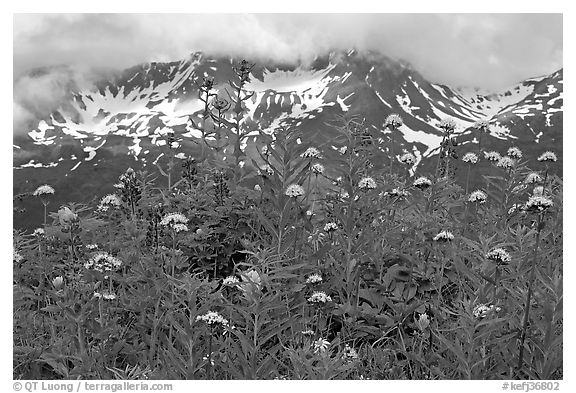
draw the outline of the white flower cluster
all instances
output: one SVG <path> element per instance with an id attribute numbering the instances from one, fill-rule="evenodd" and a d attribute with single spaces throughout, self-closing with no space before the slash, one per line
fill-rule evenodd
<path id="1" fill-rule="evenodd" d="M 104 212 L 108 211 L 110 207 L 115 208 L 119 207 L 121 205 L 121 201 L 120 200 L 116 194 L 109 194 L 102 198 L 102 199 L 99 204 L 97 209 L 100 211 Z"/>
<path id="2" fill-rule="evenodd" d="M 122 261 L 106 252 L 99 252 L 91 258 L 83 266 L 87 269 L 92 269 L 103 273 L 103 272 L 115 270 L 122 266 Z"/>
<path id="3" fill-rule="evenodd" d="M 501 308 L 493 305 L 483 304 L 479 304 L 473 309 L 473 313 L 474 317 L 479 318 L 483 318 L 487 316 L 489 312 L 493 311 L 493 310 L 497 312 L 501 311 Z"/>
<path id="4" fill-rule="evenodd" d="M 34 236 L 36 236 L 40 237 L 45 235 L 45 230 L 42 228 L 36 228 L 33 233 Z"/>
<path id="5" fill-rule="evenodd" d="M 321 291 L 315 291 L 307 300 L 312 303 L 323 303 L 330 302 L 332 301 L 331 297 L 326 294 L 325 292 Z"/>
<path id="6" fill-rule="evenodd" d="M 533 173 L 528 174 L 525 180 L 525 183 L 530 184 L 532 184 L 537 183 L 542 181 L 542 177 L 537 173 L 533 172 Z"/>
<path id="7" fill-rule="evenodd" d="M 486 254 L 486 258 L 490 260 L 494 261 L 498 263 L 508 263 L 512 260 L 510 255 L 505 249 L 501 248 L 495 248 Z"/>
<path id="8" fill-rule="evenodd" d="M 372 177 L 364 177 L 359 181 L 358 186 L 360 189 L 365 190 L 375 189 L 377 186 L 377 185 L 375 181 Z"/>
<path id="9" fill-rule="evenodd" d="M 401 190 L 397 188 L 395 188 L 388 192 L 385 192 L 384 194 L 385 196 L 394 197 L 407 197 L 410 195 L 408 191 L 404 190 Z"/>
<path id="10" fill-rule="evenodd" d="M 307 330 L 305 330 L 301 331 L 301 334 L 305 336 L 312 336 L 314 335 L 314 331 L 309 329 Z"/>
<path id="11" fill-rule="evenodd" d="M 262 175 L 263 172 L 269 176 L 271 176 L 274 174 L 274 170 L 270 165 L 266 164 L 263 167 L 258 170 L 258 175 Z"/>
<path id="12" fill-rule="evenodd" d="M 321 282 L 323 280 L 321 275 L 317 274 L 311 274 L 306 280 L 306 284 L 313 284 Z"/>
<path id="13" fill-rule="evenodd" d="M 314 349 L 314 352 L 317 353 L 319 352 L 322 353 L 326 351 L 330 345 L 330 342 L 322 338 L 317 339 L 319 340 L 314 341 L 313 345 Z"/>
<path id="14" fill-rule="evenodd" d="M 359 357 L 357 351 L 352 347 L 348 344 L 345 344 L 344 350 L 343 353 L 343 357 L 345 360 L 350 361 L 357 360 Z"/>
<path id="15" fill-rule="evenodd" d="M 179 213 L 170 213 L 166 215 L 165 215 L 161 221 L 160 220 L 160 225 L 165 226 L 171 226 L 177 224 L 187 224 L 188 220 L 183 214 Z"/>
<path id="16" fill-rule="evenodd" d="M 93 296 L 97 298 L 101 298 L 105 300 L 115 300 L 117 297 L 118 296 L 114 294 L 109 292 L 104 292 L 102 293 L 98 292 L 94 292 Z"/>
<path id="17" fill-rule="evenodd" d="M 538 157 L 538 161 L 543 162 L 555 162 L 557 161 L 557 157 L 556 154 L 550 151 L 547 151 L 540 156 Z"/>
<path id="18" fill-rule="evenodd" d="M 534 195 L 529 198 L 529 199 L 524 206 L 525 210 L 532 211 L 544 211 L 544 210 L 553 206 L 553 202 L 550 199 L 540 195 Z"/>
<path id="19" fill-rule="evenodd" d="M 479 158 L 476 154 L 472 152 L 468 152 L 462 157 L 462 161 L 467 163 L 474 164 L 478 163 L 479 159 Z"/>
<path id="20" fill-rule="evenodd" d="M 491 152 L 484 152 L 484 156 L 486 160 L 497 162 L 502 158 L 500 154 L 499 153 L 494 151 L 489 151 Z"/>
<path id="21" fill-rule="evenodd" d="M 319 163 L 316 163 L 312 165 L 311 169 L 314 174 L 318 175 L 323 173 L 325 169 L 323 165 Z"/>
<path id="22" fill-rule="evenodd" d="M 397 114 L 390 114 L 385 120 L 385 124 L 384 122 L 385 127 L 395 128 L 396 129 L 403 125 L 403 121 L 401 117 Z"/>
<path id="23" fill-rule="evenodd" d="M 420 314 L 418 319 L 416 319 L 416 326 L 417 326 L 419 330 L 423 332 L 429 326 L 430 322 L 428 315 L 425 313 L 421 314 Z"/>
<path id="24" fill-rule="evenodd" d="M 481 204 L 485 203 L 487 196 L 484 192 L 480 190 L 476 190 L 469 195 L 468 201 L 473 202 L 477 202 Z"/>
<path id="25" fill-rule="evenodd" d="M 439 242 L 446 242 L 451 241 L 454 239 L 454 235 L 451 232 L 444 230 L 440 232 L 433 238 L 434 241 Z"/>
<path id="26" fill-rule="evenodd" d="M 202 321 L 210 325 L 221 324 L 219 325 L 227 326 L 228 324 L 228 320 L 223 317 L 217 312 L 212 311 L 208 311 L 206 314 L 199 316 L 196 317 L 196 322 Z"/>
<path id="27" fill-rule="evenodd" d="M 239 279 L 237 277 L 233 276 L 229 276 L 223 279 L 223 285 L 231 286 L 232 285 L 239 283 Z"/>
<path id="28" fill-rule="evenodd" d="M 33 196 L 37 196 L 49 194 L 54 194 L 55 191 L 54 188 L 49 185 L 45 184 L 45 185 L 40 186 L 33 192 Z"/>
<path id="29" fill-rule="evenodd" d="M 507 156 L 503 157 L 502 157 L 497 161 L 496 166 L 503 169 L 508 169 L 512 167 L 514 165 L 515 161 L 511 158 Z"/>
<path id="30" fill-rule="evenodd" d="M 288 186 L 285 192 L 285 195 L 289 197 L 296 198 L 305 194 L 303 187 L 297 184 L 293 184 Z"/>
<path id="31" fill-rule="evenodd" d="M 420 177 L 414 181 L 413 185 L 418 188 L 420 189 L 424 189 L 429 187 L 433 184 L 432 183 L 428 178 L 424 177 Z"/>
<path id="32" fill-rule="evenodd" d="M 404 164 L 411 165 L 413 165 L 416 161 L 416 159 L 414 155 L 410 153 L 405 153 L 399 157 L 399 161 Z"/>
<path id="33" fill-rule="evenodd" d="M 89 244 L 85 245 L 85 248 L 89 250 L 93 250 L 98 249 L 98 245 L 96 244 Z"/>
<path id="34" fill-rule="evenodd" d="M 337 224 L 333 222 L 330 222 L 325 224 L 323 229 L 324 229 L 325 232 L 332 232 L 337 230 L 338 229 L 338 225 Z"/>
<path id="35" fill-rule="evenodd" d="M 306 158 L 320 158 L 320 151 L 317 149 L 313 147 L 310 147 L 305 150 L 305 151 L 301 156 L 301 157 Z"/>
<path id="36" fill-rule="evenodd" d="M 536 186 L 533 190 L 533 195 L 536 196 L 543 196 L 544 192 L 544 187 L 542 186 Z"/>
<path id="37" fill-rule="evenodd" d="M 522 157 L 523 155 L 521 150 L 519 148 L 515 147 L 510 147 L 507 151 L 507 155 L 512 158 L 517 159 L 523 158 Z"/>
<path id="38" fill-rule="evenodd" d="M 23 258 L 21 254 L 14 248 L 13 249 L 13 262 L 19 263 Z"/>

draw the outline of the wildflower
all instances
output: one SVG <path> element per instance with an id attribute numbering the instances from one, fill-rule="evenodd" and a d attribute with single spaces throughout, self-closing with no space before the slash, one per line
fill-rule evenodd
<path id="1" fill-rule="evenodd" d="M 550 199 L 543 196 L 538 195 L 534 195 L 529 198 L 524 207 L 525 210 L 533 212 L 541 212 L 548 208 L 552 207 L 554 203 Z"/>
<path id="2" fill-rule="evenodd" d="M 453 119 L 449 118 L 445 118 L 440 122 L 439 127 L 440 128 L 444 130 L 446 131 L 444 132 L 450 133 L 454 131 L 456 127 L 456 123 Z"/>
<path id="3" fill-rule="evenodd" d="M 42 228 L 38 228 L 34 230 L 33 235 L 39 237 L 44 236 L 45 234 L 45 230 Z"/>
<path id="4" fill-rule="evenodd" d="M 314 347 L 314 352 L 316 353 L 320 352 L 321 353 L 325 352 L 330 345 L 330 342 L 322 338 L 317 339 L 319 340 L 314 341 L 313 345 Z"/>
<path id="5" fill-rule="evenodd" d="M 90 250 L 94 250 L 98 248 L 98 245 L 96 244 L 89 244 L 85 246 L 86 248 L 86 249 Z"/>
<path id="6" fill-rule="evenodd" d="M 390 191 L 383 194 L 390 197 L 407 197 L 411 194 L 405 190 L 401 190 L 397 188 L 395 188 Z"/>
<path id="7" fill-rule="evenodd" d="M 421 332 L 425 331 L 428 326 L 429 326 L 430 322 L 430 321 L 427 314 L 425 313 L 421 314 L 420 314 L 418 319 L 416 321 L 416 325 Z"/>
<path id="8" fill-rule="evenodd" d="M 98 292 L 94 292 L 94 297 L 99 298 L 106 300 L 114 300 L 118 297 L 114 294 L 109 292 L 104 292 L 102 293 Z"/>
<path id="9" fill-rule="evenodd" d="M 506 264 L 510 262 L 511 261 L 511 257 L 507 251 L 505 249 L 501 248 L 495 248 L 486 254 L 486 258 L 495 262 L 499 264 Z"/>
<path id="10" fill-rule="evenodd" d="M 324 171 L 324 167 L 323 165 L 319 163 L 314 163 L 311 168 L 313 173 L 317 175 L 322 174 Z"/>
<path id="11" fill-rule="evenodd" d="M 454 235 L 451 232 L 444 230 L 440 232 L 433 238 L 434 241 L 439 242 L 446 242 L 451 241 L 454 239 Z"/>
<path id="12" fill-rule="evenodd" d="M 341 154 L 345 154 L 347 151 L 347 146 L 344 146 L 339 149 L 338 150 L 339 153 Z"/>
<path id="13" fill-rule="evenodd" d="M 481 204 L 485 203 L 487 196 L 483 191 L 477 190 L 470 194 L 468 201 L 473 202 L 477 202 Z"/>
<path id="14" fill-rule="evenodd" d="M 416 159 L 414 155 L 410 153 L 406 153 L 399 157 L 399 161 L 404 164 L 411 165 L 413 165 L 416 161 Z"/>
<path id="15" fill-rule="evenodd" d="M 331 297 L 326 294 L 325 292 L 321 291 L 315 291 L 307 300 L 312 303 L 323 303 L 330 302 L 332 301 Z"/>
<path id="16" fill-rule="evenodd" d="M 314 214 L 312 210 L 307 210 L 306 212 L 306 216 L 309 217 L 310 217 Z"/>
<path id="17" fill-rule="evenodd" d="M 231 286 L 235 284 L 239 283 L 239 279 L 237 277 L 233 276 L 227 276 L 223 281 L 223 285 L 226 285 Z"/>
<path id="18" fill-rule="evenodd" d="M 344 199 L 349 198 L 349 193 L 345 191 L 341 193 L 340 192 L 339 196 Z"/>
<path id="19" fill-rule="evenodd" d="M 113 194 L 109 194 L 102 198 L 102 199 L 99 204 L 97 209 L 102 212 L 106 212 L 110 207 L 115 208 L 119 207 L 121 204 L 121 202 L 117 195 Z"/>
<path id="20" fill-rule="evenodd" d="M 272 176 L 274 173 L 274 169 L 269 165 L 267 164 L 258 170 L 258 175 L 262 175 L 264 173 L 268 175 L 268 176 Z"/>
<path id="21" fill-rule="evenodd" d="M 217 312 L 211 311 L 209 311 L 205 314 L 200 316 L 196 316 L 196 322 L 197 322 L 201 321 L 206 323 L 209 325 L 217 325 L 228 326 L 228 320 L 223 317 Z"/>
<path id="22" fill-rule="evenodd" d="M 547 151 L 540 156 L 538 157 L 538 161 L 543 162 L 555 162 L 557 161 L 557 157 L 556 154 L 550 151 Z"/>
<path id="23" fill-rule="evenodd" d="M 377 187 L 376 183 L 374 179 L 370 177 L 365 177 L 361 179 L 358 184 L 358 187 L 363 190 L 375 189 Z"/>
<path id="24" fill-rule="evenodd" d="M 512 167 L 514 165 L 515 161 L 511 158 L 507 156 L 503 157 L 501 157 L 496 164 L 497 167 L 504 169 L 508 169 Z"/>
<path id="25" fill-rule="evenodd" d="M 432 183 L 428 178 L 424 177 L 420 177 L 414 181 L 413 185 L 418 188 L 422 190 L 431 186 L 433 184 Z"/>
<path id="26" fill-rule="evenodd" d="M 306 281 L 306 284 L 313 284 L 321 282 L 323 280 L 320 274 L 313 274 L 309 276 Z"/>
<path id="27" fill-rule="evenodd" d="M 175 227 L 175 225 L 180 224 L 186 224 L 188 223 L 188 219 L 183 215 L 179 213 L 170 213 L 166 215 L 165 215 L 161 221 L 160 220 L 160 225 L 164 226 L 168 226 Z"/>
<path id="28" fill-rule="evenodd" d="M 13 262 L 19 263 L 19 262 L 23 260 L 23 258 L 21 254 L 14 248 L 13 249 Z"/>
<path id="29" fill-rule="evenodd" d="M 348 344 L 345 344 L 343 356 L 345 360 L 350 361 L 357 360 L 359 357 L 357 351 L 352 347 Z"/>
<path id="30" fill-rule="evenodd" d="M 62 286 L 64 281 L 62 276 L 57 276 L 59 277 L 55 277 L 52 281 L 52 283 L 55 288 L 56 289 L 60 289 Z"/>
<path id="31" fill-rule="evenodd" d="M 543 196 L 544 192 L 544 187 L 542 186 L 536 186 L 533 191 L 533 195 L 538 196 Z"/>
<path id="32" fill-rule="evenodd" d="M 254 186 L 254 190 L 258 192 L 261 192 L 262 190 L 261 186 L 257 184 Z"/>
<path id="33" fill-rule="evenodd" d="M 105 252 L 99 252 L 91 258 L 85 263 L 84 267 L 87 269 L 92 269 L 96 271 L 103 272 L 115 270 L 122 266 L 122 261 L 115 257 Z"/>
<path id="34" fill-rule="evenodd" d="M 183 231 L 188 231 L 188 227 L 187 225 L 178 223 L 173 225 L 173 228 L 176 233 Z"/>
<path id="35" fill-rule="evenodd" d="M 46 184 L 43 184 L 45 185 L 40 186 L 33 192 L 33 196 L 37 196 L 50 194 L 54 194 L 55 191 L 54 188 Z"/>
<path id="36" fill-rule="evenodd" d="M 494 311 L 498 312 L 501 311 L 501 308 L 493 305 L 483 304 L 479 304 L 473 309 L 473 313 L 474 317 L 479 318 L 483 318 L 487 316 L 489 312 Z"/>
<path id="37" fill-rule="evenodd" d="M 523 158 L 522 157 L 522 152 L 519 148 L 515 147 L 510 147 L 507 152 L 507 155 L 512 158 L 517 159 Z"/>
<path id="38" fill-rule="evenodd" d="M 74 221 L 78 219 L 78 216 L 67 207 L 62 208 L 58 210 L 58 215 L 59 221 L 62 226 L 67 226 L 71 224 Z"/>
<path id="39" fill-rule="evenodd" d="M 338 229 L 338 225 L 337 224 L 333 222 L 330 222 L 325 224 L 323 229 L 324 229 L 325 232 L 333 232 L 337 230 Z"/>
<path id="40" fill-rule="evenodd" d="M 484 152 L 484 157 L 490 161 L 498 162 L 501 158 L 502 158 L 500 154 L 494 151 L 489 151 L 491 152 Z"/>
<path id="41" fill-rule="evenodd" d="M 266 155 L 265 156 L 269 155 L 269 151 L 268 146 L 263 146 L 261 150 L 262 155 Z"/>
<path id="42" fill-rule="evenodd" d="M 314 331 L 309 329 L 307 330 L 305 330 L 301 331 L 301 334 L 305 336 L 310 336 L 314 335 Z"/>
<path id="43" fill-rule="evenodd" d="M 525 180 L 525 183 L 530 184 L 532 184 L 537 183 L 542 181 L 542 177 L 537 173 L 533 173 L 535 172 L 528 174 Z"/>
<path id="44" fill-rule="evenodd" d="M 397 114 L 390 114 L 385 120 L 385 124 L 384 122 L 385 127 L 396 129 L 403 125 L 403 121 L 401 117 Z"/>
<path id="45" fill-rule="evenodd" d="M 472 152 L 468 152 L 462 157 L 462 161 L 470 164 L 474 164 L 478 163 L 479 159 L 479 158 L 476 154 Z"/>
<path id="46" fill-rule="evenodd" d="M 317 149 L 313 147 L 310 147 L 306 149 L 306 150 L 301 156 L 301 157 L 306 158 L 320 158 L 320 151 Z"/>
<path id="47" fill-rule="evenodd" d="M 479 129 L 487 129 L 489 126 L 489 122 L 486 120 L 477 120 L 473 125 L 474 128 Z"/>
<path id="48" fill-rule="evenodd" d="M 293 185 L 288 186 L 285 192 L 285 195 L 291 197 L 296 198 L 305 194 L 304 190 L 300 185 L 296 184 L 291 184 Z"/>

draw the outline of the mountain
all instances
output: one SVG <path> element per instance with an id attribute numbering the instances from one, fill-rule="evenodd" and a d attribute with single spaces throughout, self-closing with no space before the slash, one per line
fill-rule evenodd
<path id="1" fill-rule="evenodd" d="M 449 118 L 455 120 L 460 152 L 474 150 L 481 137 L 484 148 L 503 152 L 513 144 L 533 158 L 547 150 L 562 151 L 563 70 L 544 76 L 528 79 L 500 92 L 487 92 L 471 88 L 455 88 L 430 82 L 408 64 L 375 53 L 361 54 L 351 50 L 316 58 L 310 66 L 277 64 L 255 64 L 245 89 L 254 95 L 246 102 L 242 127 L 251 133 L 242 148 L 258 143 L 259 133 L 273 134 L 278 127 L 300 127 L 309 143 L 329 148 L 333 131 L 326 123 L 343 114 L 362 116 L 373 135 L 388 140 L 389 132 L 384 126 L 385 118 L 392 113 L 398 113 L 405 121 L 394 141 L 402 147 L 395 147 L 396 154 L 401 149 L 411 152 L 417 157 L 416 170 L 425 171 L 443 138 L 437 126 L 442 119 Z M 196 53 L 179 62 L 141 64 L 96 82 L 90 89 L 71 84 L 70 98 L 48 117 L 37 120 L 35 127 L 14 135 L 14 194 L 33 191 L 40 184 L 48 183 L 61 190 L 59 202 L 83 201 L 112 192 L 117 178 L 128 166 L 150 168 L 167 152 L 166 135 L 174 130 L 176 156 L 182 159 L 196 150 L 195 139 L 202 135 L 193 125 L 201 121 L 204 106 L 198 97 L 198 89 L 204 77 L 215 77 L 216 93 L 226 99 L 227 82 L 235 77 L 233 69 L 236 59 L 211 57 Z M 472 127 L 477 120 L 489 120 L 489 134 L 483 136 Z M 15 227 L 28 220 L 25 215 L 15 215 Z M 38 206 L 27 204 L 31 215 Z M 561 160 L 557 167 L 561 175 Z"/>

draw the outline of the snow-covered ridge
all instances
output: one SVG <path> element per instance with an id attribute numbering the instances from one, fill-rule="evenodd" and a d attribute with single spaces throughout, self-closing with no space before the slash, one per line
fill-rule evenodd
<path id="1" fill-rule="evenodd" d="M 546 117 L 546 126 L 556 124 L 556 115 L 562 112 L 562 83 L 560 75 L 530 79 L 497 93 L 464 88 L 456 89 L 428 82 L 412 70 L 390 71 L 390 64 L 379 63 L 377 59 L 357 60 L 354 52 L 349 52 L 344 59 L 333 57 L 325 64 L 314 68 L 296 67 L 292 69 L 280 69 L 271 65 L 252 77 L 245 89 L 254 94 L 245 103 L 242 125 L 249 128 L 249 139 L 245 139 L 242 148 L 255 141 L 260 132 L 272 135 L 282 125 L 304 127 L 318 119 L 321 125 L 334 114 L 363 113 L 368 102 L 375 112 L 368 114 L 375 120 L 373 126 L 384 134 L 388 132 L 382 125 L 386 115 L 397 112 L 406 122 L 400 129 L 405 150 L 418 152 L 418 157 L 428 157 L 436 152 L 441 140 L 437 126 L 441 119 L 453 119 L 457 126 L 457 134 L 468 133 L 475 121 L 486 119 L 492 123 L 491 134 L 496 139 L 516 139 L 506 120 L 512 118 L 526 122 L 541 115 Z M 98 89 L 80 91 L 67 109 L 62 109 L 41 121 L 27 133 L 35 145 L 56 146 L 62 139 L 75 140 L 86 155 L 76 158 L 77 165 L 98 163 L 98 150 L 110 148 L 109 136 L 126 138 L 125 148 L 135 159 L 150 163 L 159 156 L 153 147 L 165 145 L 165 134 L 174 130 L 178 138 L 177 150 L 183 146 L 181 142 L 201 138 L 201 132 L 192 125 L 201 121 L 204 103 L 198 99 L 197 86 L 203 76 L 214 75 L 217 81 L 216 92 L 223 98 L 228 98 L 224 91 L 232 70 L 230 63 L 197 56 L 187 60 L 173 63 L 155 63 L 130 69 L 121 80 L 100 85 Z M 29 161 L 19 167 L 38 167 L 38 162 Z M 354 61 L 367 61 L 358 68 Z M 533 130 L 536 140 L 542 136 Z M 184 157 L 184 151 L 178 151 L 179 156 Z M 552 78 L 547 86 L 542 84 Z"/>

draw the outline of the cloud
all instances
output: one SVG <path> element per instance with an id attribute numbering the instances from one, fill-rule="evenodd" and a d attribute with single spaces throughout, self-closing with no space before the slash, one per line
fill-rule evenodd
<path id="1" fill-rule="evenodd" d="M 14 21 L 14 68 L 18 72 L 38 66 L 55 64 L 123 68 L 147 61 L 181 59 L 197 49 L 216 54 L 228 54 L 266 60 L 271 59 L 289 62 L 309 59 L 322 52 L 333 49 L 347 49 L 353 47 L 365 50 L 375 50 L 391 57 L 401 58 L 410 62 L 424 75 L 443 83 L 477 85 L 489 88 L 502 87 L 528 77 L 551 72 L 562 66 L 562 14 L 72 14 L 16 14 Z"/>
<path id="2" fill-rule="evenodd" d="M 550 73 L 562 67 L 562 14 L 15 14 L 14 19 L 14 54 L 15 98 L 21 107 L 14 107 L 15 116 L 25 119 L 27 112 L 37 113 L 58 104 L 62 93 L 62 74 L 53 79 L 25 80 L 20 82 L 19 77 L 35 67 L 66 65 L 79 70 L 110 69 L 123 69 L 143 62 L 179 60 L 200 49 L 208 54 L 240 56 L 253 61 L 275 60 L 290 63 L 310 61 L 317 54 L 332 50 L 355 48 L 365 51 L 378 51 L 390 57 L 404 59 L 430 80 L 454 86 L 471 85 L 493 90 L 503 88 L 529 77 Z"/>

